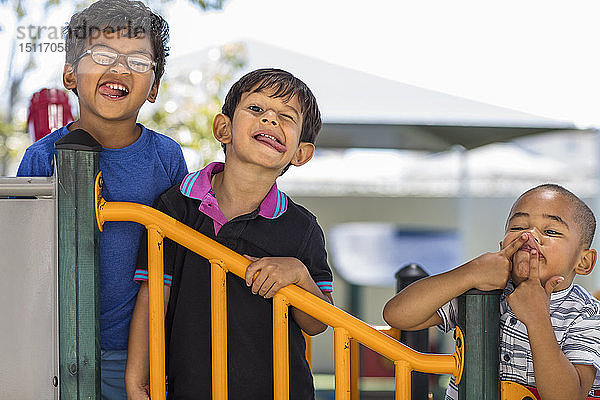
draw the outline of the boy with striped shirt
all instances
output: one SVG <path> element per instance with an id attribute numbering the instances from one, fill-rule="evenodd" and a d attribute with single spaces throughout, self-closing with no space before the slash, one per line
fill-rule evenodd
<path id="1" fill-rule="evenodd" d="M 562 399 L 585 399 L 600 388 L 600 303 L 582 287 L 573 283 L 576 275 L 588 275 L 593 269 L 598 254 L 591 247 L 596 223 L 592 211 L 574 194 L 559 185 L 545 184 L 531 189 L 520 196 L 512 206 L 499 252 L 484 254 L 448 272 L 420 280 L 400 292 L 385 305 L 384 318 L 392 326 L 407 330 L 417 330 L 436 325 L 446 332 L 456 327 L 458 311 L 456 297 L 473 287 L 482 290 L 503 289 L 500 311 L 500 379 L 530 387 L 538 397 L 545 400 Z M 452 378 L 446 393 L 446 400 L 458 399 L 457 388 Z"/>

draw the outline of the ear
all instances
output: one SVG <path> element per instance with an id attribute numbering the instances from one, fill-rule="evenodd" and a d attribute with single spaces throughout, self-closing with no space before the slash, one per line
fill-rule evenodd
<path id="1" fill-rule="evenodd" d="M 232 140 L 232 134 L 231 121 L 229 117 L 222 113 L 218 113 L 215 117 L 213 121 L 213 135 L 218 142 L 225 144 L 229 144 Z"/>
<path id="2" fill-rule="evenodd" d="M 154 103 L 156 100 L 158 93 L 160 84 L 160 80 L 157 80 L 152 86 L 147 97 L 147 99 L 150 103 Z"/>
<path id="3" fill-rule="evenodd" d="M 63 68 L 63 84 L 66 89 L 71 90 L 75 89 L 77 87 L 77 83 L 75 69 L 73 65 L 69 63 L 65 63 L 64 67 Z"/>
<path id="4" fill-rule="evenodd" d="M 298 147 L 295 153 L 293 158 L 290 163 L 296 166 L 300 166 L 308 162 L 312 158 L 314 154 L 315 148 L 314 144 L 306 142 L 300 142 Z"/>
<path id="5" fill-rule="evenodd" d="M 597 253 L 595 249 L 587 249 L 583 250 L 581 258 L 575 269 L 576 274 L 582 275 L 586 275 L 590 274 L 593 270 L 597 257 Z"/>

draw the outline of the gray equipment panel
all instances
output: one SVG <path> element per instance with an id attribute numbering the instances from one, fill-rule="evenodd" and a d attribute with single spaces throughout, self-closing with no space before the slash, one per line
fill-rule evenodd
<path id="1" fill-rule="evenodd" d="M 58 399 L 57 379 L 58 375 L 57 298 L 57 262 L 56 201 L 52 197 L 35 199 L 0 199 L 0 384 L 0 399 Z"/>

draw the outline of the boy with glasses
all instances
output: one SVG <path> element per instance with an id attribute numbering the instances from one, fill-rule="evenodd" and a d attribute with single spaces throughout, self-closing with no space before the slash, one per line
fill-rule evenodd
<path id="1" fill-rule="evenodd" d="M 82 11 L 73 15 L 65 30 L 66 60 L 63 71 L 63 85 L 77 95 L 80 111 L 78 120 L 51 133 L 28 148 L 21 162 L 17 176 L 51 176 L 53 172 L 54 143 L 71 131 L 83 128 L 103 146 L 99 159 L 105 186 L 103 193 L 107 200 L 135 202 L 151 205 L 161 192 L 182 180 L 187 171 L 181 148 L 172 139 L 148 129 L 136 122 L 139 110 L 146 101 L 152 102 L 156 100 L 168 50 L 168 23 L 140 2 L 125 0 L 100 0 Z M 131 222 L 114 222 L 106 225 L 100 236 L 100 284 L 102 371 L 102 399 L 126 399 L 124 376 L 130 320 L 139 286 L 132 279 L 135 269 L 135 261 L 143 227 Z"/>

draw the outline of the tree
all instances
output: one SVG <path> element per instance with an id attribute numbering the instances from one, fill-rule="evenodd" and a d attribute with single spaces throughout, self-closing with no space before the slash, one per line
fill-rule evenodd
<path id="1" fill-rule="evenodd" d="M 149 111 L 150 115 L 141 117 L 142 122 L 148 121 L 148 125 L 174 138 L 183 146 L 194 151 L 185 153 L 189 168 L 193 170 L 205 165 L 209 161 L 214 160 L 221 147 L 212 134 L 212 123 L 214 115 L 221 111 L 222 101 L 230 84 L 246 63 L 246 54 L 244 45 L 240 43 L 232 43 L 208 50 L 208 61 L 199 68 L 177 68 L 177 71 L 161 84 L 157 103 L 145 110 L 144 115 Z M 174 64 L 175 60 L 170 60 L 170 68 L 179 67 Z M 180 59 L 182 65 L 194 65 L 184 61 Z M 197 58 L 195 53 L 192 57 Z"/>

